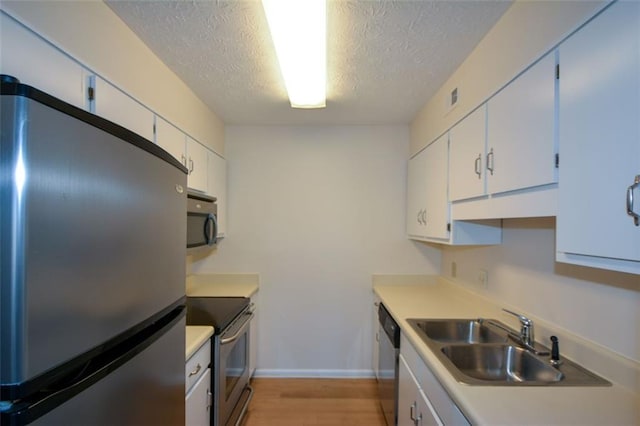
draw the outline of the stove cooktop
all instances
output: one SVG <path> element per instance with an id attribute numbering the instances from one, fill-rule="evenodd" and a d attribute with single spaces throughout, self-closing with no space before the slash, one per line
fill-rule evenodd
<path id="1" fill-rule="evenodd" d="M 242 297 L 187 297 L 187 325 L 210 325 L 214 327 L 216 335 L 221 334 L 233 321 L 250 303 L 250 299 Z"/>

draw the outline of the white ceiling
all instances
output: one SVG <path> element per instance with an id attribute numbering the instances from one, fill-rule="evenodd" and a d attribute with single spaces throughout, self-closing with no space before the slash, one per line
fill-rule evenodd
<path id="1" fill-rule="evenodd" d="M 152 0 L 140 1 L 108 0 L 108 5 L 226 124 L 408 124 L 437 90 L 468 55 L 510 5 L 511 1 L 499 0 L 460 0 L 366 1 L 328 0 L 328 66 L 327 105 L 326 109 L 302 110 L 290 108 L 260 2 L 256 0 Z"/>

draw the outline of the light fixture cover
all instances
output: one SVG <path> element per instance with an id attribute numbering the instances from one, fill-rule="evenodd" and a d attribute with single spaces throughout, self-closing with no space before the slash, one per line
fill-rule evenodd
<path id="1" fill-rule="evenodd" d="M 326 0 L 262 0 L 274 45 L 292 108 L 322 108 L 326 106 Z"/>

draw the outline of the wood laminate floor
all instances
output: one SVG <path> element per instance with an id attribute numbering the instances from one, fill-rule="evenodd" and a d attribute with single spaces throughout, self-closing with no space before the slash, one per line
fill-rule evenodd
<path id="1" fill-rule="evenodd" d="M 385 420 L 377 398 L 377 387 L 375 379 L 297 379 L 257 378 L 252 380 L 254 395 L 242 426 L 386 426 Z"/>

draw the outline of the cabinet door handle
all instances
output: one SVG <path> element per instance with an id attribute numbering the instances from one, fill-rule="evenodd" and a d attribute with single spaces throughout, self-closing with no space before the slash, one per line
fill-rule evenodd
<path id="1" fill-rule="evenodd" d="M 422 223 L 425 225 L 427 225 L 427 212 L 425 208 L 422 214 Z"/>
<path id="2" fill-rule="evenodd" d="M 410 418 L 414 423 L 415 425 L 416 419 L 415 414 L 415 410 L 417 406 L 417 403 L 414 401 L 410 407 Z"/>
<path id="3" fill-rule="evenodd" d="M 493 175 L 494 169 L 494 156 L 493 149 L 492 147 L 490 151 L 487 155 L 486 160 L 486 169 L 490 171 L 491 175 Z"/>
<path id="4" fill-rule="evenodd" d="M 417 214 L 417 222 L 420 224 L 422 224 L 421 219 L 422 214 L 422 210 L 420 210 Z"/>
<path id="5" fill-rule="evenodd" d="M 189 174 L 191 174 L 194 170 L 194 163 L 192 159 L 193 158 L 189 158 Z"/>
<path id="6" fill-rule="evenodd" d="M 184 154 L 181 154 L 181 162 L 186 168 L 187 164 L 187 160 Z"/>
<path id="7" fill-rule="evenodd" d="M 640 226 L 640 214 L 634 212 L 634 198 L 633 194 L 634 190 L 640 186 L 640 175 L 636 175 L 633 184 L 627 188 L 627 198 L 626 196 L 627 214 L 633 218 L 635 226 Z"/>
<path id="8" fill-rule="evenodd" d="M 475 170 L 476 175 L 477 173 L 478 179 L 481 179 L 481 154 L 479 154 L 477 158 L 476 157 L 474 166 Z"/>
<path id="9" fill-rule="evenodd" d="M 196 367 L 193 371 L 189 373 L 189 377 L 191 377 L 198 374 L 201 369 L 202 368 L 200 364 L 198 363 Z"/>
<path id="10" fill-rule="evenodd" d="M 415 426 L 419 426 L 422 425 L 422 413 L 420 413 L 416 418 L 414 422 Z"/>

